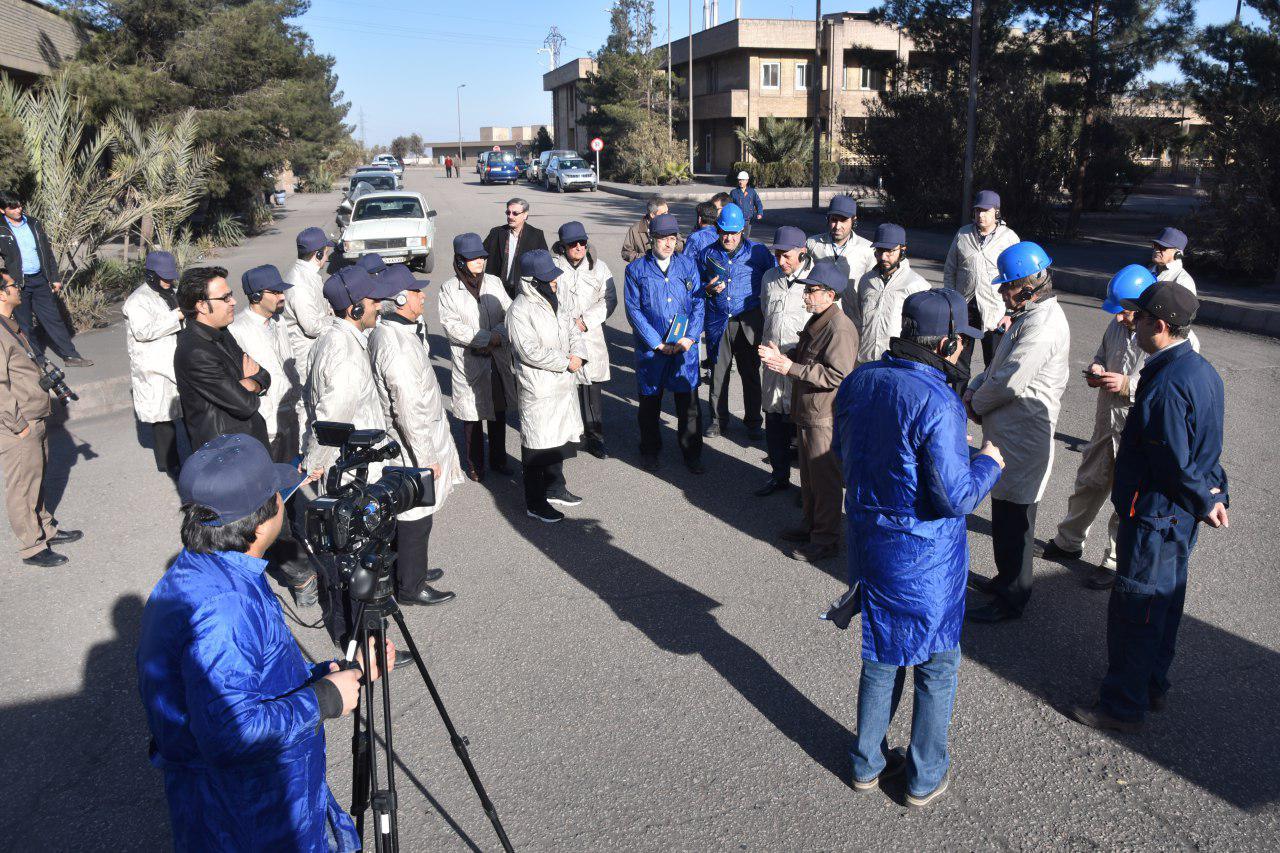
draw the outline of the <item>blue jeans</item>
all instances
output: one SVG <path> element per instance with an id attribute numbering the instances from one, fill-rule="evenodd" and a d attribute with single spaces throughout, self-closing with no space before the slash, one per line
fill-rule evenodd
<path id="1" fill-rule="evenodd" d="M 915 796 L 923 796 L 938 787 L 947 771 L 950 763 L 947 739 L 957 685 L 961 649 L 957 648 L 935 653 L 926 661 L 914 667 L 915 702 L 908 759 L 908 791 Z M 851 754 L 854 779 L 873 780 L 884 768 L 888 747 L 886 734 L 902 693 L 906 668 L 864 659 L 859 685 L 856 742 Z"/>

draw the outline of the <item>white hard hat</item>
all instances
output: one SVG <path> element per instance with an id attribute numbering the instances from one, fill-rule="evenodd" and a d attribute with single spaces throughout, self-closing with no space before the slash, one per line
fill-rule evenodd
<path id="1" fill-rule="evenodd" d="M 750 178 L 749 174 L 745 171 L 740 171 L 737 176 L 737 180 L 749 180 Z"/>

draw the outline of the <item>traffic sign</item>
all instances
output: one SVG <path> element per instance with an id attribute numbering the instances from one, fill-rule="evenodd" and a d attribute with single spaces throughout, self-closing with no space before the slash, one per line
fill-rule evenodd
<path id="1" fill-rule="evenodd" d="M 604 147 L 604 143 L 602 139 L 597 137 L 590 140 L 590 147 L 592 151 L 597 152 L 601 151 Z"/>

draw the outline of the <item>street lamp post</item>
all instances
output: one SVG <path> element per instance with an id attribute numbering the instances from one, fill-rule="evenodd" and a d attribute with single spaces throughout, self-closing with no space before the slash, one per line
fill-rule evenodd
<path id="1" fill-rule="evenodd" d="M 978 84 L 977 67 L 980 49 L 980 30 L 981 0 L 972 0 L 971 11 L 971 44 L 968 83 L 968 90 L 965 155 L 963 170 L 963 184 L 960 216 L 959 220 L 962 224 L 969 215 L 973 184 L 976 126 L 977 88 Z"/>
<path id="2" fill-rule="evenodd" d="M 456 90 L 457 100 L 458 141 L 459 164 L 461 164 L 463 158 L 462 141 L 462 130 L 460 98 L 460 90 L 468 84 L 463 83 L 458 85 Z"/>
<path id="3" fill-rule="evenodd" d="M 688 154 L 690 173 L 690 179 L 694 177 L 694 123 L 693 100 L 693 47 L 692 43 L 693 35 L 693 0 L 689 0 L 689 30 L 687 44 L 688 53 L 687 60 L 688 131 Z"/>

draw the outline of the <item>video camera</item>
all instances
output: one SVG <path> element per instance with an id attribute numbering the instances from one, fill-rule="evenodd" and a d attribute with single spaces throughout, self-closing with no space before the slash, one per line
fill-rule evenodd
<path id="1" fill-rule="evenodd" d="M 325 495 L 310 502 L 305 509 L 305 536 L 314 553 L 333 559 L 337 563 L 339 580 L 358 601 L 376 601 L 393 595 L 395 555 L 393 547 L 397 515 L 415 507 L 435 505 L 434 473 L 429 469 L 394 466 L 383 467 L 381 479 L 371 485 L 367 481 L 368 465 L 398 457 L 401 447 L 392 439 L 378 446 L 386 437 L 385 430 L 355 430 L 352 424 L 335 422 L 316 422 L 313 427 L 320 445 L 340 447 L 339 459 L 325 475 Z"/>

